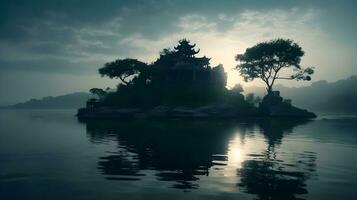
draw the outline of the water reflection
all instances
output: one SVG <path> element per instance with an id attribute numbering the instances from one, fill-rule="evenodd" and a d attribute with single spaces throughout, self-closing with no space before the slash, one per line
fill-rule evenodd
<path id="1" fill-rule="evenodd" d="M 245 160 L 242 164 L 241 168 L 237 170 L 237 174 L 240 178 L 240 181 L 237 185 L 245 192 L 252 194 L 256 194 L 260 200 L 279 199 L 283 200 L 290 199 L 302 199 L 301 195 L 308 193 L 305 182 L 309 177 L 317 175 L 314 173 L 316 166 L 316 154 L 313 152 L 304 151 L 300 153 L 296 152 L 290 155 L 285 152 L 277 152 L 275 147 L 281 144 L 284 135 L 291 133 L 293 128 L 297 125 L 307 123 L 307 121 L 285 121 L 272 120 L 259 122 L 259 125 L 263 134 L 266 139 L 267 149 L 259 154 L 251 154 L 249 159 Z"/>
<path id="2" fill-rule="evenodd" d="M 295 199 L 301 194 L 307 194 L 305 181 L 314 175 L 316 155 L 312 152 L 299 152 L 293 153 L 281 152 L 277 150 L 285 135 L 289 134 L 295 126 L 307 122 L 297 121 L 266 120 L 241 122 L 229 121 L 185 121 L 175 120 L 162 122 L 156 121 L 132 121 L 122 122 L 107 120 L 103 121 L 93 121 L 85 122 L 88 136 L 93 143 L 102 143 L 106 141 L 115 141 L 117 145 L 115 151 L 99 158 L 98 168 L 107 180 L 134 181 L 140 181 L 152 175 L 156 180 L 169 182 L 171 187 L 187 191 L 199 188 L 203 177 L 212 177 L 232 180 L 240 191 L 255 195 L 260 199 Z"/>
<path id="3" fill-rule="evenodd" d="M 235 126 L 233 123 L 217 123 L 197 122 L 177 121 L 155 122 L 131 122 L 119 123 L 112 121 L 96 121 L 87 123 L 87 132 L 92 141 L 102 141 L 105 136 L 115 138 L 118 143 L 118 151 L 111 155 L 100 158 L 99 164 L 99 168 L 110 180 L 140 180 L 145 170 L 155 170 L 157 179 L 161 181 L 171 181 L 176 182 L 171 186 L 175 188 L 186 189 L 198 188 L 198 184 L 194 183 L 199 180 L 199 176 L 205 176 L 209 175 L 208 169 L 214 165 L 212 154 L 225 154 L 226 150 L 226 144 L 232 134 Z"/>
<path id="4" fill-rule="evenodd" d="M 300 160 L 293 164 L 289 164 L 273 159 L 265 158 L 261 159 L 244 161 L 242 168 L 238 170 L 238 174 L 240 177 L 240 182 L 238 186 L 245 189 L 244 191 L 250 194 L 254 194 L 258 195 L 259 199 L 265 200 L 266 199 L 280 199 L 284 200 L 289 199 L 302 199 L 295 196 L 308 193 L 305 182 L 313 173 L 310 172 L 314 171 L 314 163 L 316 158 L 313 153 L 307 152 L 298 156 Z"/>

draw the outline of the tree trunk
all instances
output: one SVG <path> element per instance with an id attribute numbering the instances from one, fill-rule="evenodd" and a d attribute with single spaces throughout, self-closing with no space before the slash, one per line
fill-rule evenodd
<path id="1" fill-rule="evenodd" d="M 272 93 L 273 92 L 272 87 L 271 85 L 268 85 L 267 90 L 268 95 Z"/>

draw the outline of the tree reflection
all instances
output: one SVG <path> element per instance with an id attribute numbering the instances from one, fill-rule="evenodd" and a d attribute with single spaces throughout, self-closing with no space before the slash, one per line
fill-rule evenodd
<path id="1" fill-rule="evenodd" d="M 281 155 L 282 159 L 278 157 L 275 148 L 276 145 L 281 144 L 283 135 L 291 132 L 293 127 L 306 122 L 289 121 L 281 121 L 271 120 L 267 121 L 263 121 L 259 123 L 264 135 L 267 139 L 267 150 L 258 156 L 256 154 L 252 159 L 244 161 L 241 168 L 237 171 L 240 178 L 240 183 L 237 185 L 244 191 L 250 194 L 256 194 L 260 200 L 280 199 L 282 200 L 297 199 L 302 199 L 298 196 L 308 193 L 305 182 L 308 179 L 314 174 L 316 157 L 315 153 L 305 151 L 302 153 L 296 153 L 291 156 Z"/>
<path id="2" fill-rule="evenodd" d="M 226 154 L 226 145 L 237 126 L 235 123 L 228 123 L 208 121 L 203 122 L 175 121 L 162 122 L 154 121 L 135 121 L 120 123 L 113 121 L 94 121 L 86 123 L 88 135 L 93 142 L 101 142 L 105 136 L 115 138 L 118 143 L 118 151 L 109 156 L 101 157 L 99 163 L 99 168 L 106 177 L 111 180 L 140 180 L 141 176 L 145 176 L 146 170 L 155 170 L 157 179 L 161 181 L 175 182 L 172 187 L 180 189 L 194 189 L 200 186 L 196 183 L 199 179 L 199 176 L 209 176 L 209 170 L 208 169 L 214 165 L 212 154 Z"/>
<path id="3" fill-rule="evenodd" d="M 295 199 L 296 195 L 307 193 L 305 182 L 313 173 L 316 156 L 311 152 L 304 152 L 300 154 L 294 154 L 293 158 L 276 155 L 275 147 L 281 144 L 285 134 L 290 133 L 295 126 L 306 122 L 261 120 L 239 122 L 233 121 L 187 121 L 183 120 L 153 121 L 126 121 L 122 122 L 105 120 L 101 121 L 91 121 L 85 122 L 88 136 L 93 143 L 101 143 L 109 140 L 117 142 L 117 150 L 101 157 L 98 163 L 98 170 L 109 180 L 139 181 L 149 174 L 154 174 L 157 180 L 162 181 L 172 182 L 171 187 L 186 190 L 199 188 L 199 181 L 202 176 L 209 176 L 213 166 L 220 168 L 225 167 L 229 141 L 238 135 L 244 142 L 245 134 L 254 133 L 263 134 L 266 139 L 267 149 L 260 154 L 249 154 L 245 156 L 249 158 L 245 160 L 238 172 L 240 179 L 238 186 L 245 192 L 256 195 L 261 199 Z M 252 131 L 259 127 L 259 131 Z"/>

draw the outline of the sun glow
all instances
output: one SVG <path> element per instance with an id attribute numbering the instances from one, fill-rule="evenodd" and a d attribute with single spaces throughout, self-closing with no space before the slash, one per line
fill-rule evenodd
<path id="1" fill-rule="evenodd" d="M 241 139 L 238 133 L 230 142 L 228 148 L 228 165 L 236 167 L 240 167 L 244 159 L 244 152 Z"/>

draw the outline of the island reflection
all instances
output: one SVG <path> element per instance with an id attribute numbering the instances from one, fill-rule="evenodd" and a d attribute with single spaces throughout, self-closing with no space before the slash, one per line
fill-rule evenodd
<path id="1" fill-rule="evenodd" d="M 117 150 L 99 158 L 98 169 L 107 180 L 130 181 L 139 181 L 146 178 L 150 173 L 159 181 L 169 182 L 171 187 L 186 191 L 199 188 L 202 177 L 215 177 L 233 179 L 239 191 L 255 195 L 260 199 L 302 199 L 301 194 L 307 194 L 306 180 L 315 175 L 316 155 L 312 152 L 297 152 L 290 154 L 276 150 L 283 141 L 284 136 L 292 132 L 295 126 L 306 123 L 308 121 L 269 120 L 241 121 L 196 121 L 178 120 L 156 121 L 128 121 L 120 122 L 113 120 L 85 121 L 88 138 L 94 143 L 102 143 L 106 141 L 115 141 Z"/>

